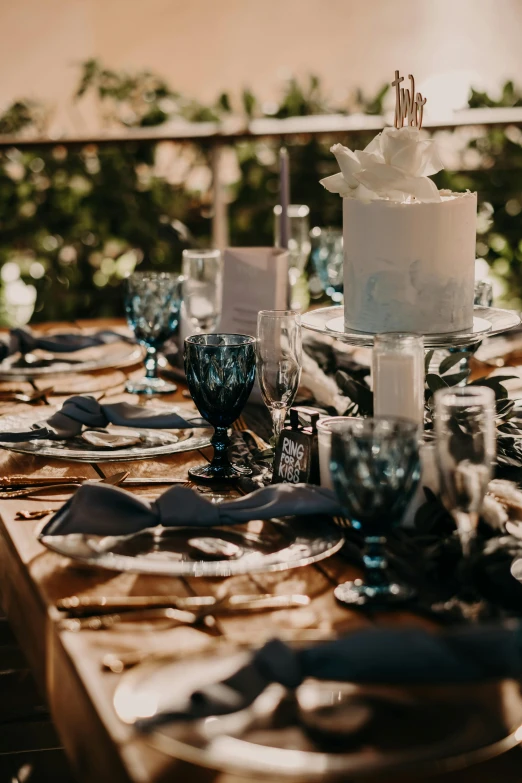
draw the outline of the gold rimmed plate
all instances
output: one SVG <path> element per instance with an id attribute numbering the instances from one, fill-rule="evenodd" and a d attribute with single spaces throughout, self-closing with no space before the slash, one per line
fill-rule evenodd
<path id="1" fill-rule="evenodd" d="M 58 441 L 48 440 L 38 440 L 14 443 L 0 443 L 0 447 L 21 453 L 33 454 L 44 457 L 82 462 L 130 461 L 151 458 L 174 453 L 191 451 L 203 448 L 210 445 L 213 429 L 209 427 L 186 428 L 173 430 L 159 429 L 151 429 L 132 427 L 128 428 L 108 425 L 105 431 L 110 435 L 118 436 L 133 435 L 134 443 L 118 447 L 116 437 L 107 439 L 107 448 L 101 443 L 89 442 L 81 435 L 70 439 Z M 36 409 L 0 417 L 0 432 L 31 430 L 33 424 L 42 424 L 59 409 L 55 406 L 43 406 Z M 155 408 L 179 413 L 188 419 L 197 415 L 194 408 L 188 405 L 164 406 L 160 403 L 155 403 Z M 109 440 L 115 445 L 109 447 Z"/>
<path id="2" fill-rule="evenodd" d="M 13 354 L 0 363 L 0 380 L 21 380 L 65 373 L 78 373 L 93 372 L 98 370 L 123 368 L 138 364 L 143 360 L 145 353 L 144 348 L 140 346 L 122 339 L 112 343 L 91 347 L 68 353 L 54 353 L 37 349 L 25 360 L 18 354 Z M 93 334 L 98 330 L 84 330 L 82 334 Z"/>
<path id="3" fill-rule="evenodd" d="M 279 685 L 271 685 L 247 710 L 197 721 L 178 721 L 155 728 L 145 736 L 151 744 L 168 755 L 197 765 L 244 776 L 268 776 L 272 779 L 319 781 L 352 779 L 403 773 L 428 774 L 461 768 L 495 756 L 517 745 L 522 737 L 522 702 L 519 683 L 508 680 L 466 685 L 396 686 L 327 682 L 308 679 L 293 693 L 288 693 Z M 115 710 L 122 721 L 132 725 L 163 711 L 183 711 L 193 691 L 228 678 L 249 660 L 248 652 L 229 652 L 219 655 L 203 655 L 185 660 L 151 660 L 124 674 L 114 695 Z"/>
<path id="4" fill-rule="evenodd" d="M 255 521 L 242 525 L 223 527 L 156 527 L 125 536 L 102 536 L 89 534 L 43 535 L 39 539 L 46 547 L 66 557 L 92 566 L 116 571 L 179 577 L 225 577 L 241 574 L 281 571 L 312 564 L 332 555 L 342 547 L 344 541 L 343 532 L 328 519 L 317 516 Z"/>

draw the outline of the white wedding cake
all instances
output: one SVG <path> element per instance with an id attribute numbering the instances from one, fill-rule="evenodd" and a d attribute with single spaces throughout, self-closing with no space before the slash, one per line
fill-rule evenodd
<path id="1" fill-rule="evenodd" d="M 342 172 L 320 181 L 328 190 L 343 196 L 344 274 L 345 329 L 374 333 L 398 331 L 429 334 L 454 332 L 471 328 L 473 320 L 474 280 L 477 199 L 475 193 L 456 193 L 438 190 L 429 176 L 443 168 L 433 141 L 423 137 L 419 128 L 410 126 L 386 128 L 363 150 L 354 152 L 339 144 L 331 147 Z M 417 109 L 414 105 L 409 114 L 414 122 Z M 402 117 L 399 95 L 396 116 Z"/>

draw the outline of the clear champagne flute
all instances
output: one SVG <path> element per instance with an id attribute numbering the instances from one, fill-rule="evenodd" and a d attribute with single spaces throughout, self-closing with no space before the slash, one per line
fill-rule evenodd
<path id="1" fill-rule="evenodd" d="M 469 555 L 472 542 L 476 534 L 480 510 L 491 477 L 496 448 L 495 415 L 495 400 L 493 390 L 487 387 L 469 386 L 455 387 L 438 390 L 435 395 L 435 423 L 437 462 L 444 503 L 454 518 L 461 541 L 464 555 Z"/>
<path id="2" fill-rule="evenodd" d="M 182 256 L 183 292 L 183 310 L 191 334 L 210 333 L 217 329 L 221 313 L 223 264 L 220 250 L 184 250 Z"/>
<path id="3" fill-rule="evenodd" d="M 264 401 L 271 413 L 273 424 L 273 431 L 276 442 L 283 427 L 287 412 L 293 403 L 298 389 L 301 374 L 302 356 L 301 321 L 298 313 L 290 310 L 265 310 L 259 312 L 257 324 L 257 369 L 259 384 Z"/>

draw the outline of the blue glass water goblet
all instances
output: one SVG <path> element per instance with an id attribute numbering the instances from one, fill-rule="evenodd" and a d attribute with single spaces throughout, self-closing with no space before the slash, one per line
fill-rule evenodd
<path id="1" fill-rule="evenodd" d="M 248 399 L 254 383 L 256 364 L 255 338 L 246 335 L 226 334 L 198 334 L 185 339 L 184 359 L 187 382 L 192 397 L 201 415 L 216 429 L 211 442 L 214 448 L 214 456 L 210 465 L 189 470 L 190 478 L 198 482 L 230 481 L 251 474 L 251 470 L 246 467 L 240 467 L 231 463 L 228 456 L 228 427 L 237 419 Z"/>
<path id="2" fill-rule="evenodd" d="M 365 579 L 341 584 L 335 589 L 335 596 L 344 603 L 359 605 L 405 601 L 415 594 L 411 587 L 390 579 L 385 549 L 387 536 L 390 530 L 399 524 L 414 494 L 420 478 L 419 426 L 414 422 L 392 417 L 381 418 L 348 420 L 343 428 L 332 432 L 331 459 L 330 465 L 334 488 L 341 504 L 354 527 L 361 530 L 365 541 L 363 559 L 366 569 Z"/>
<path id="3" fill-rule="evenodd" d="M 158 351 L 168 339 L 175 335 L 179 326 L 180 318 L 182 277 L 176 274 L 161 272 L 138 272 L 131 275 L 126 279 L 125 304 L 125 312 L 129 326 L 133 329 L 136 339 L 146 349 L 145 366 L 146 374 L 142 379 L 127 381 L 126 390 L 131 393 L 144 394 L 171 393 L 177 390 L 176 385 L 159 378 L 157 373 L 158 361 Z"/>

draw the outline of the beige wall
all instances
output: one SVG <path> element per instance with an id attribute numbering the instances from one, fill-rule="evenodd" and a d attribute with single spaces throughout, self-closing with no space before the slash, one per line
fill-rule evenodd
<path id="1" fill-rule="evenodd" d="M 213 100 L 221 89 L 238 90 L 246 84 L 266 100 L 276 96 L 285 73 L 318 73 L 331 93 L 338 98 L 359 84 L 371 91 L 393 76 L 394 68 L 414 72 L 419 86 L 427 96 L 432 113 L 446 104 L 461 104 L 471 81 L 491 88 L 510 76 L 522 84 L 522 0 L 0 0 L 0 106 L 19 96 L 43 98 L 54 103 L 61 123 L 74 126 L 97 124 L 91 105 L 81 106 L 82 117 L 65 107 L 78 77 L 74 65 L 93 55 L 112 67 L 134 69 L 147 67 L 165 76 L 173 87 L 203 100 Z"/>

